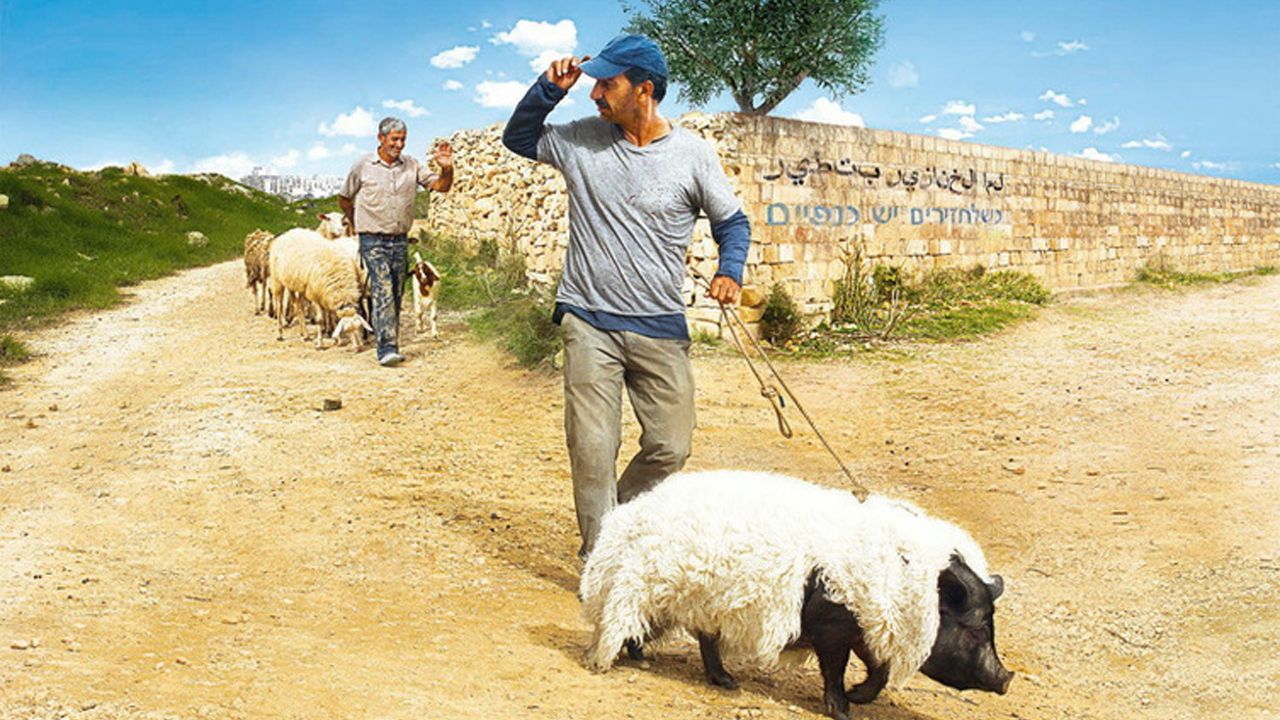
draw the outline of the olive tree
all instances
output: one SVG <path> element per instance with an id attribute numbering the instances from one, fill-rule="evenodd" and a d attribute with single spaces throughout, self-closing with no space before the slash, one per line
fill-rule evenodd
<path id="1" fill-rule="evenodd" d="M 653 37 L 664 50 L 673 80 L 682 84 L 681 97 L 695 105 L 703 105 L 719 92 L 727 91 L 745 114 L 766 115 L 808 78 L 836 97 L 857 93 L 867 86 L 870 60 L 883 43 L 883 17 L 873 13 L 879 0 L 643 0 L 647 13 L 625 0 L 622 4 L 630 20 L 629 30 Z"/>

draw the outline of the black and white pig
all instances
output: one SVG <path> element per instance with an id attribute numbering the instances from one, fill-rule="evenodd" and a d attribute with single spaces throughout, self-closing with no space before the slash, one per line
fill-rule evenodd
<path id="1" fill-rule="evenodd" d="M 937 681 L 956 688 L 1006 692 L 1013 675 L 999 662 L 994 643 L 994 601 L 1004 589 L 1001 577 L 989 574 L 982 550 L 967 533 L 951 523 L 931 517 L 912 504 L 875 495 L 861 503 L 849 493 L 782 476 L 740 470 L 677 474 L 606 516 L 594 549 L 584 567 L 580 589 L 584 615 L 594 631 L 586 662 L 597 671 L 609 670 L 622 647 L 638 658 L 643 645 L 677 629 L 697 636 L 708 681 L 726 688 L 738 686 L 721 661 L 721 651 L 731 660 L 763 668 L 774 666 L 784 649 L 809 648 L 817 655 L 824 681 L 826 710 L 835 718 L 847 720 L 849 703 L 869 703 L 886 687 L 899 687 L 918 670 Z M 846 693 L 843 678 L 851 652 L 866 666 L 867 678 Z"/>

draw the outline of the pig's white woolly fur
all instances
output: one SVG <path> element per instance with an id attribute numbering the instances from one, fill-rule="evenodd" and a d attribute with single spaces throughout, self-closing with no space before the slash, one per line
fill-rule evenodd
<path id="1" fill-rule="evenodd" d="M 609 670 L 625 641 L 676 629 L 719 635 L 720 648 L 727 659 L 762 667 L 774 666 L 783 650 L 800 636 L 804 585 L 812 572 L 819 568 L 831 599 L 850 608 L 857 616 L 867 646 L 878 662 L 890 662 L 889 687 L 900 687 L 927 660 L 939 626 L 937 578 L 956 553 L 986 582 L 991 579 L 982 551 L 965 531 L 946 521 L 930 517 L 911 503 L 873 495 L 861 504 L 850 492 L 824 488 L 790 477 L 744 470 L 676 474 L 649 492 L 614 510 L 605 519 L 580 581 L 584 616 L 594 629 L 586 660 L 595 671 Z"/>

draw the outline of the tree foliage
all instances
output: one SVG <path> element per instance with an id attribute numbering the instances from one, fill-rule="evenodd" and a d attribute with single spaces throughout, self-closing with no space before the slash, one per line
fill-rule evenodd
<path id="1" fill-rule="evenodd" d="M 728 91 L 743 113 L 761 115 L 768 113 L 808 78 L 836 97 L 857 93 L 867 86 L 870 60 L 883 43 L 883 17 L 873 13 L 879 0 L 642 0 L 650 12 L 646 14 L 626 0 L 622 4 L 630 19 L 629 31 L 650 35 L 664 50 L 673 80 L 682 84 L 681 97 L 695 105 L 703 105 L 720 91 Z"/>

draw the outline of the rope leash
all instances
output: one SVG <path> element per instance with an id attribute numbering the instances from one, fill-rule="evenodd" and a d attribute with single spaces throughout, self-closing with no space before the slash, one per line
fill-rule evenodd
<path id="1" fill-rule="evenodd" d="M 861 501 L 865 501 L 869 493 L 866 487 L 856 480 L 845 464 L 818 428 L 799 400 L 787 385 L 738 314 L 727 305 L 719 303 L 723 323 L 729 327 L 732 339 L 760 386 L 760 394 L 769 401 L 777 419 L 780 434 L 789 439 L 793 437 L 793 431 L 783 412 L 788 397 L 851 483 L 853 494 Z M 739 336 L 735 321 L 755 351 L 782 390 L 765 379 L 752 360 L 751 355 Z M 710 291 L 710 282 L 694 268 L 688 267 L 695 282 Z"/>

